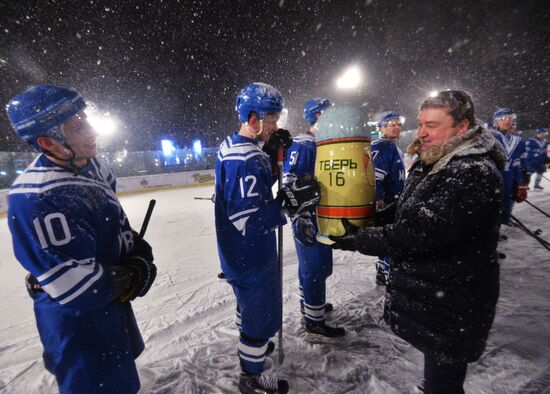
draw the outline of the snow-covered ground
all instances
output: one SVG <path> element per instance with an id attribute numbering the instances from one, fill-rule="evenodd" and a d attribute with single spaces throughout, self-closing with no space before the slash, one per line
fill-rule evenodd
<path id="1" fill-rule="evenodd" d="M 157 192 L 123 197 L 121 201 L 134 227 L 139 228 L 149 199 L 156 198 L 157 205 L 146 237 L 153 246 L 159 272 L 156 282 L 147 296 L 133 303 L 147 348 L 138 360 L 143 393 L 232 393 L 237 391 L 238 363 L 236 348 L 237 332 L 234 323 L 235 301 L 230 287 L 216 278 L 219 267 L 216 246 L 212 202 L 193 200 L 194 196 L 211 197 L 213 186 Z M 292 393 L 411 393 L 422 379 L 423 357 L 419 352 L 392 334 L 381 320 L 384 289 L 374 285 L 374 258 L 347 252 L 335 252 L 333 276 L 328 280 L 328 299 L 336 306 L 330 320 L 347 328 L 348 334 L 344 340 L 330 344 L 304 343 L 298 306 L 297 260 L 289 227 L 285 226 L 284 260 L 284 346 L 286 358 L 282 366 L 275 365 L 274 372 L 289 379 Z M 483 358 L 469 366 L 465 387 L 467 393 L 550 393 L 550 253 L 518 228 L 508 228 L 508 239 L 499 249 L 508 255 L 501 265 L 501 293 L 496 320 Z M 41 348 L 34 322 L 31 301 L 26 292 L 23 280 L 25 273 L 14 258 L 6 218 L 2 217 L 0 224 L 0 393 L 57 393 L 54 378 L 43 369 Z M 523 202 L 516 206 L 514 214 L 530 228 L 543 230 L 542 236 L 550 241 L 550 220 Z M 546 191 L 531 194 L 529 200 L 550 213 L 550 183 L 545 182 Z"/>

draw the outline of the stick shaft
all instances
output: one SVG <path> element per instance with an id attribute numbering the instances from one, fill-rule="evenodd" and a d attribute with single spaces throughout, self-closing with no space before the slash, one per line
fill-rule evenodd
<path id="1" fill-rule="evenodd" d="M 148 226 L 152 213 L 156 203 L 156 199 L 151 199 L 148 208 L 142 225 L 139 234 L 139 239 L 143 239 L 144 236 Z"/>
<path id="2" fill-rule="evenodd" d="M 281 305 L 282 309 L 283 299 L 283 226 L 278 227 L 278 259 L 280 274 Z M 283 186 L 282 184 L 283 176 L 283 164 L 284 156 L 283 147 L 281 146 L 278 152 L 278 190 L 281 190 Z M 278 362 L 280 366 L 284 360 L 283 339 L 283 332 L 282 321 L 281 326 L 278 335 Z"/>

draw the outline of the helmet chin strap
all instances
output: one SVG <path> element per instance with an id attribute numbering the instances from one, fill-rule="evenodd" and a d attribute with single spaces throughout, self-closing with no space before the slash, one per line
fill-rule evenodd
<path id="1" fill-rule="evenodd" d="M 67 166 L 66 167 L 70 169 L 73 173 L 74 175 L 78 175 L 79 168 L 76 164 L 75 160 L 76 156 L 72 148 L 66 142 L 62 144 L 64 148 L 68 150 L 71 154 L 70 158 L 66 159 L 60 157 L 53 152 L 49 150 L 43 148 L 41 149 L 44 154 L 48 156 L 52 157 L 62 162 L 66 162 Z"/>
<path id="2" fill-rule="evenodd" d="M 260 119 L 259 121 L 260 125 L 260 129 L 256 134 L 253 130 L 247 122 L 247 130 L 250 134 L 254 136 L 255 139 L 260 136 L 263 131 L 263 119 Z"/>

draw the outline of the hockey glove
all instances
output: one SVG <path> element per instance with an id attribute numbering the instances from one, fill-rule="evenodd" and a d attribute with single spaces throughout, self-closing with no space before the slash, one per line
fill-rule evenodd
<path id="1" fill-rule="evenodd" d="M 307 246 L 312 245 L 315 243 L 316 230 L 311 213 L 306 212 L 301 215 L 297 216 L 292 219 L 292 226 L 295 239 L 300 243 Z"/>
<path id="2" fill-rule="evenodd" d="M 334 249 L 338 249 L 350 251 L 356 251 L 357 249 L 356 238 L 359 228 L 351 224 L 346 218 L 342 218 L 341 220 L 345 230 L 345 233 L 341 236 L 335 236 L 329 235 L 329 239 L 335 242 L 330 246 Z"/>
<path id="3" fill-rule="evenodd" d="M 526 184 L 520 183 L 516 183 L 514 186 L 514 201 L 518 203 L 520 203 L 526 200 L 528 196 L 528 187 Z"/>
<path id="4" fill-rule="evenodd" d="M 301 214 L 302 212 L 313 211 L 320 200 L 320 188 L 318 183 L 316 180 L 307 178 L 299 178 L 288 185 L 280 189 L 277 193 L 276 199 L 280 202 L 283 209 L 291 218 Z"/>
<path id="5" fill-rule="evenodd" d="M 268 139 L 264 144 L 262 150 L 269 155 L 271 159 L 274 166 L 278 165 L 277 164 L 278 158 L 277 158 L 280 145 L 283 146 L 283 149 L 286 150 L 291 147 L 293 141 L 291 135 L 289 131 L 284 129 L 279 129 L 270 135 Z"/>
<path id="6" fill-rule="evenodd" d="M 142 239 L 134 232 L 134 248 L 129 252 L 124 261 L 124 265 L 130 269 L 130 285 L 127 293 L 123 294 L 121 297 L 121 301 L 133 300 L 137 297 L 142 297 L 148 292 L 156 277 L 157 271 L 155 264 L 152 263 L 154 259 L 151 246 L 146 241 Z"/>

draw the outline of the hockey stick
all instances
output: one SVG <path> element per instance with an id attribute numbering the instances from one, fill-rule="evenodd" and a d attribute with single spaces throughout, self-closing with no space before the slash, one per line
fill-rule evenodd
<path id="1" fill-rule="evenodd" d="M 139 239 L 143 239 L 144 236 L 148 226 L 154 208 L 156 203 L 156 199 L 151 199 L 148 208 L 142 225 L 139 234 Z"/>
<path id="2" fill-rule="evenodd" d="M 531 206 L 537 210 L 541 213 L 549 218 L 550 218 L 550 215 L 529 201 L 527 200 L 525 200 L 526 203 Z"/>
<path id="3" fill-rule="evenodd" d="M 215 200 L 215 194 L 213 194 L 210 198 L 204 197 L 194 197 L 195 200 L 208 200 L 212 202 L 216 201 Z"/>
<path id="4" fill-rule="evenodd" d="M 156 199 L 151 199 L 142 224 L 140 231 L 138 235 L 138 240 L 142 240 L 148 227 L 149 222 L 152 215 L 152 213 L 156 203 Z M 130 300 L 134 291 L 129 291 L 129 292 L 120 296 L 120 301 L 122 302 L 126 302 Z"/>
<path id="5" fill-rule="evenodd" d="M 545 180 L 550 181 L 550 179 L 543 175 L 542 176 Z"/>
<path id="6" fill-rule="evenodd" d="M 278 261 L 280 272 L 280 279 L 281 301 L 281 310 L 283 303 L 283 226 L 278 227 Z M 278 163 L 278 190 L 281 190 L 283 186 L 282 184 L 283 176 L 283 169 L 284 151 L 282 146 L 280 146 L 277 157 Z M 282 320 L 280 329 L 278 333 L 278 362 L 280 366 L 284 361 L 285 356 L 283 348 L 283 331 Z"/>
<path id="7" fill-rule="evenodd" d="M 511 217 L 513 221 L 519 228 L 539 242 L 543 247 L 549 251 L 550 251 L 550 243 L 539 236 L 540 232 L 540 230 L 538 230 L 534 232 L 529 229 L 518 219 L 513 215 L 511 215 Z"/>

